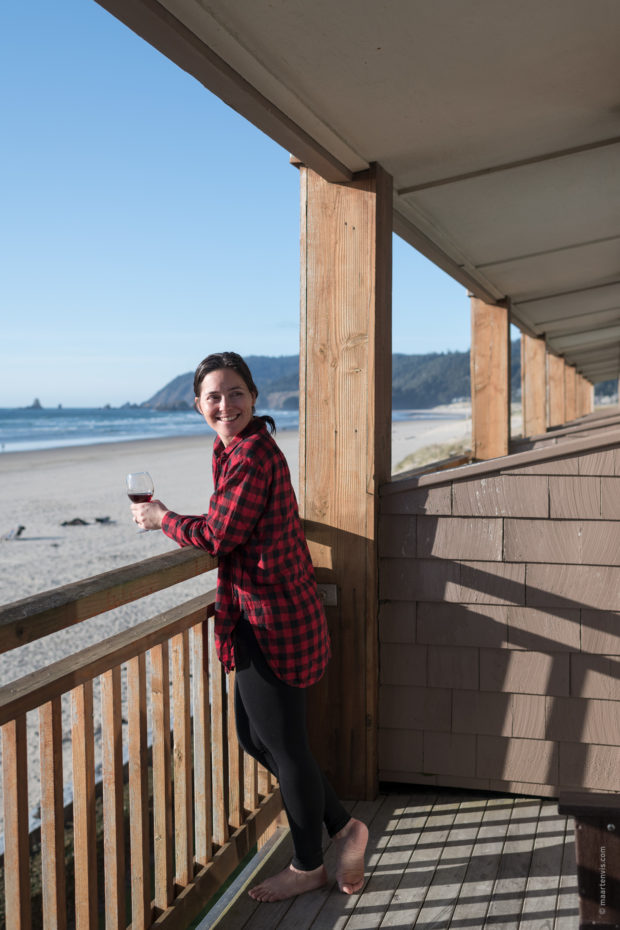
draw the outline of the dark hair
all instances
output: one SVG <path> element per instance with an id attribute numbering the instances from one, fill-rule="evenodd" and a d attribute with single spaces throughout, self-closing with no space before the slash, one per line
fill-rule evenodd
<path id="1" fill-rule="evenodd" d="M 212 372 L 224 369 L 230 369 L 234 371 L 242 378 L 251 394 L 253 394 L 255 401 L 258 396 L 258 389 L 255 384 L 248 366 L 244 359 L 238 354 L 234 352 L 212 353 L 201 361 L 194 374 L 194 396 L 199 397 L 202 383 L 206 375 Z M 264 415 L 256 418 L 263 420 L 268 426 L 272 433 L 276 432 L 275 423 L 272 417 Z"/>

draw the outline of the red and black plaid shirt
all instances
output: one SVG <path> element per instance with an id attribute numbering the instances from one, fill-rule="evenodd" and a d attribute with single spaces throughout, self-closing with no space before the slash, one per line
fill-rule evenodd
<path id="1" fill-rule="evenodd" d="M 162 531 L 182 546 L 192 545 L 205 549 L 219 559 L 215 615 L 215 633 L 218 656 L 228 670 L 234 668 L 233 630 L 242 613 L 249 619 L 258 642 L 271 668 L 278 677 L 290 685 L 305 687 L 314 683 L 322 676 L 330 656 L 329 636 L 323 608 L 317 592 L 313 568 L 300 520 L 286 460 L 261 419 L 254 418 L 246 428 L 225 447 L 219 438 L 215 440 L 213 454 L 214 490 L 206 516 L 184 516 L 168 511 L 162 521 Z"/>

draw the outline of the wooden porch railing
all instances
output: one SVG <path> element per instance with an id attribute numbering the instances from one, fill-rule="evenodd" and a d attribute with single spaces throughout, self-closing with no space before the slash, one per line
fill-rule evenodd
<path id="1" fill-rule="evenodd" d="M 239 750 L 233 719 L 233 675 L 225 676 L 214 649 L 212 616 L 215 592 L 211 591 L 0 688 L 4 818 L 4 925 L 12 930 L 25 930 L 33 925 L 62 930 L 73 923 L 78 929 L 105 926 L 107 930 L 186 927 L 256 843 L 270 832 L 282 808 L 280 794 L 265 771 Z M 217 567 L 214 559 L 198 550 L 182 549 L 0 608 L 0 652 L 9 649 Z M 27 731 L 26 714 L 38 711 L 40 740 L 41 810 L 40 858 L 42 878 L 40 913 L 33 915 L 31 904 Z M 71 738 L 73 789 L 72 828 L 64 823 L 62 743 Z M 95 783 L 94 684 L 100 682 L 102 783 Z M 61 703 L 68 694 L 71 707 L 70 732 L 63 732 Z M 65 881 L 67 864 L 74 875 L 73 883 Z M 68 900 L 66 884 L 75 887 Z"/>

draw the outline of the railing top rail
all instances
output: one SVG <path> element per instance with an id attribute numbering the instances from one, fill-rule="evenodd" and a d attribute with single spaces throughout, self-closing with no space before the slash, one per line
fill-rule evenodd
<path id="1" fill-rule="evenodd" d="M 0 726 L 20 715 L 36 708 L 49 701 L 160 644 L 170 637 L 204 621 L 212 614 L 216 591 L 212 590 L 153 617 L 147 620 L 12 682 L 0 688 Z"/>
<path id="2" fill-rule="evenodd" d="M 185 547 L 165 553 L 13 602 L 0 607 L 0 653 L 6 652 L 115 608 L 217 568 L 217 559 L 202 550 L 192 547 Z M 304 519 L 303 524 L 315 564 L 331 568 L 331 553 L 328 529 L 325 525 Z"/>
<path id="3" fill-rule="evenodd" d="M 217 567 L 217 560 L 204 551 L 190 547 L 169 552 L 14 602 L 0 608 L 0 654 L 87 619 L 203 573 Z"/>

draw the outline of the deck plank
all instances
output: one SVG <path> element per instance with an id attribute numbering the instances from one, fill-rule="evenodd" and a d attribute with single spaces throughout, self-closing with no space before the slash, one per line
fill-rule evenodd
<path id="1" fill-rule="evenodd" d="M 512 808 L 512 800 L 501 797 L 488 797 L 484 803 L 484 809 L 480 812 L 481 822 L 472 856 L 468 864 L 459 899 L 452 916 L 452 922 L 455 927 L 482 927 L 486 918 L 494 885 L 497 878 Z"/>
<path id="2" fill-rule="evenodd" d="M 469 833 L 471 827 L 469 815 L 463 807 L 466 803 L 458 792 L 452 798 L 441 795 L 434 806 L 425 831 L 425 840 L 417 847 L 426 857 L 427 862 L 430 867 L 427 872 L 430 878 L 423 901 L 415 920 L 423 926 L 434 927 L 448 926 L 465 873 L 473 838 Z M 463 849 L 463 843 L 468 843 L 467 855 Z"/>
<path id="3" fill-rule="evenodd" d="M 394 927 L 413 926 L 423 902 L 430 878 L 428 866 L 428 852 L 423 846 L 437 797 L 437 792 L 425 792 L 413 796 L 406 812 L 399 822 L 398 834 L 393 845 L 407 852 L 407 861 L 400 878 L 390 906 L 381 923 L 381 928 Z"/>
<path id="4" fill-rule="evenodd" d="M 301 930 L 301 928 L 319 926 L 322 919 L 321 913 L 329 898 L 333 896 L 337 899 L 335 907 L 341 907 L 347 900 L 338 890 L 335 881 L 335 848 L 330 842 L 325 832 L 324 859 L 330 881 L 325 886 L 310 894 L 304 895 L 295 900 L 278 927 L 278 930 Z M 387 802 L 383 796 L 371 802 L 364 802 L 350 803 L 346 805 L 353 816 L 363 821 L 371 827 L 382 807 Z"/>
<path id="5" fill-rule="evenodd" d="M 397 797 L 397 803 L 392 805 L 392 816 L 390 820 L 390 834 L 386 836 L 386 842 L 376 844 L 369 858 L 368 878 L 362 894 L 358 898 L 355 909 L 346 923 L 346 930 L 369 930 L 382 926 L 382 921 L 390 906 L 412 852 L 412 836 L 410 828 L 410 814 L 417 802 L 416 796 L 404 796 Z M 392 798 L 386 798 L 388 805 Z"/>
<path id="6" fill-rule="evenodd" d="M 469 863 L 474 852 L 476 840 L 480 827 L 482 810 L 480 799 L 476 797 L 471 799 L 459 799 L 457 811 L 445 842 L 439 854 L 439 860 L 424 902 L 417 919 L 422 926 L 439 927 L 448 926 L 458 902 L 459 896 L 465 880 Z"/>
<path id="7" fill-rule="evenodd" d="M 573 930 L 578 925 L 579 915 L 579 905 L 576 862 L 575 855 L 574 821 L 572 817 L 566 817 L 564 845 L 558 896 L 556 906 L 556 915 L 553 930 Z"/>
<path id="8" fill-rule="evenodd" d="M 553 801 L 546 801 L 541 804 L 529 873 L 527 880 L 519 930 L 541 930 L 541 926 L 552 930 L 555 918 L 565 838 L 565 817 L 557 814 L 557 803 Z"/>
<path id="9" fill-rule="evenodd" d="M 499 873 L 494 885 L 489 908 L 483 930 L 518 930 L 525 892 L 526 883 L 532 857 L 537 821 L 542 803 L 538 799 L 516 798 L 514 803 L 501 857 Z"/>
<path id="10" fill-rule="evenodd" d="M 257 873 L 251 875 L 242 887 L 232 907 L 222 914 L 214 924 L 207 920 L 201 924 L 201 928 L 215 927 L 219 930 L 241 930 L 248 926 L 261 926 L 253 921 L 257 911 L 261 908 L 261 904 L 250 897 L 248 893 L 249 888 L 257 884 L 261 878 L 281 870 L 289 862 L 292 848 L 290 833 L 286 829 L 274 846 L 274 850 L 267 860 L 269 872 L 263 871 L 264 863 Z M 263 906 L 273 908 L 272 915 L 276 914 L 275 908 L 279 905 L 274 904 Z M 291 902 L 281 902 L 280 905 L 286 904 Z M 270 927 L 275 927 L 276 923 L 272 923 Z"/>
<path id="11" fill-rule="evenodd" d="M 418 786 L 402 794 L 387 794 L 372 802 L 358 802 L 351 811 L 370 825 L 366 885 L 361 893 L 347 897 L 339 892 L 334 879 L 334 850 L 326 838 L 325 859 L 331 881 L 322 888 L 291 901 L 259 905 L 247 895 L 248 888 L 287 865 L 293 853 L 288 833 L 244 884 L 236 900 L 214 923 L 202 922 L 200 930 L 341 930 L 491 930 L 573 930 L 578 919 L 578 906 L 572 818 L 561 817 L 553 800 Z"/>
<path id="12" fill-rule="evenodd" d="M 364 819 L 369 827 L 369 841 L 367 850 L 366 873 L 366 882 L 361 892 L 353 895 L 343 895 L 333 882 L 330 893 L 312 925 L 312 930 L 348 930 L 351 917 L 362 901 L 366 902 L 366 894 L 383 853 L 398 823 L 400 816 L 399 812 L 407 805 L 408 795 L 393 795 L 389 797 L 382 797 L 380 806 L 372 819 L 363 816 L 361 809 L 358 815 L 360 819 Z"/>

